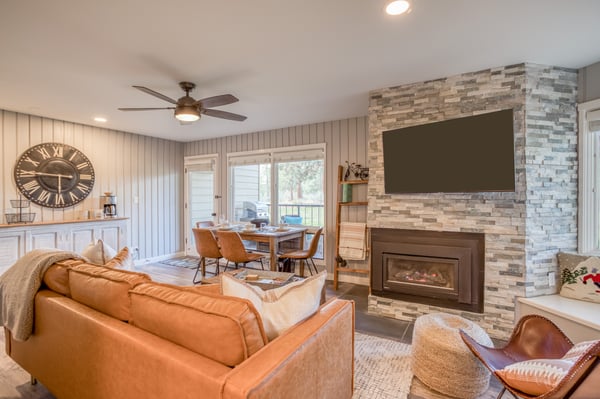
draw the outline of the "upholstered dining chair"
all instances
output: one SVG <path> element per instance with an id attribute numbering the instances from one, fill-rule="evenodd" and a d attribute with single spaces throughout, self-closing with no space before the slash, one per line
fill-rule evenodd
<path id="1" fill-rule="evenodd" d="M 536 377 L 530 381 L 519 382 L 521 386 L 541 383 L 539 365 L 544 363 L 546 359 L 560 360 L 574 345 L 571 341 L 551 320 L 539 315 L 526 315 L 521 318 L 515 327 L 509 340 L 505 346 L 498 348 L 488 347 L 480 344 L 461 330 L 460 335 L 467 346 L 473 353 L 498 379 L 504 387 L 496 399 L 502 398 L 505 392 L 509 391 L 515 398 L 536 399 L 583 399 L 600 398 L 600 340 L 577 355 L 567 372 L 553 387 L 541 394 L 533 394 L 524 392 L 517 388 L 517 376 L 508 376 L 505 367 L 510 366 L 515 370 L 514 366 L 522 362 L 536 360 L 538 369 L 530 373 L 526 368 L 522 372 L 525 380 L 529 379 L 528 374 Z"/>
<path id="2" fill-rule="evenodd" d="M 239 264 L 244 265 L 249 262 L 259 261 L 263 270 L 264 270 L 264 266 L 263 261 L 264 255 L 257 253 L 248 252 L 244 246 L 243 242 L 239 234 L 235 231 L 219 230 L 217 233 L 217 237 L 223 256 L 227 261 L 225 268 L 225 271 L 230 262 L 234 262 L 236 270 Z"/>
<path id="3" fill-rule="evenodd" d="M 194 228 L 192 229 L 194 236 L 196 250 L 200 256 L 200 260 L 193 279 L 193 283 L 197 284 L 201 282 L 201 280 L 197 280 L 197 276 L 200 271 L 203 278 L 206 272 L 206 259 L 213 259 L 216 266 L 216 273 L 218 276 L 219 270 L 219 260 L 223 257 L 216 239 L 212 231 L 205 228 Z"/>
<path id="4" fill-rule="evenodd" d="M 210 221 L 200 221 L 196 222 L 196 228 L 205 228 L 212 227 L 214 226 L 214 222 L 209 220 Z"/>
<path id="5" fill-rule="evenodd" d="M 279 255 L 279 259 L 285 261 L 287 258 L 293 261 L 298 260 L 302 262 L 305 262 L 311 275 L 313 275 L 313 271 L 311 269 L 311 264 L 317 274 L 318 274 L 318 270 L 313 259 L 314 255 L 315 255 L 318 248 L 320 237 L 324 228 L 320 227 L 314 234 L 309 245 L 308 249 L 304 249 L 296 250 L 284 253 Z"/>

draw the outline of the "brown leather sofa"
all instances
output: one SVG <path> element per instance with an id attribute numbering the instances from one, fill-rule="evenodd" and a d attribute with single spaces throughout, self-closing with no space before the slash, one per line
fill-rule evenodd
<path id="1" fill-rule="evenodd" d="M 351 398 L 353 389 L 354 302 L 334 298 L 323 304 L 314 315 L 294 326 L 270 342 L 266 338 L 260 317 L 249 301 L 220 295 L 217 286 L 179 287 L 156 283 L 144 274 L 111 269 L 70 260 L 54 264 L 45 274 L 43 287 L 35 297 L 34 332 L 26 342 L 15 341 L 6 329 L 6 353 L 60 399 L 141 398 L 149 399 L 222 398 Z"/>

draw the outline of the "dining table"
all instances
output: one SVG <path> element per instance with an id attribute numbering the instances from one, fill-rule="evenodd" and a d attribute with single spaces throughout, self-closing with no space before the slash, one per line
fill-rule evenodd
<path id="1" fill-rule="evenodd" d="M 285 227 L 273 226 L 267 226 L 260 228 L 249 229 L 243 225 L 236 225 L 224 227 L 215 226 L 215 229 L 224 229 L 236 231 L 240 236 L 242 240 L 251 241 L 258 243 L 267 243 L 269 247 L 269 267 L 271 271 L 278 271 L 278 256 L 280 248 L 280 244 L 283 242 L 297 239 L 299 243 L 299 249 L 303 248 L 307 228 L 300 226 L 289 226 Z M 299 272 L 303 272 L 303 266 Z"/>

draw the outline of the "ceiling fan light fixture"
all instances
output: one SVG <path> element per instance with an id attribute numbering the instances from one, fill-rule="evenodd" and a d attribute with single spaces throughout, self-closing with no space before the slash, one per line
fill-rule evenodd
<path id="1" fill-rule="evenodd" d="M 175 118 L 183 122 L 192 122 L 196 121 L 200 118 L 200 114 L 197 108 L 193 106 L 178 106 L 175 110 Z"/>
<path id="2" fill-rule="evenodd" d="M 392 15 L 400 15 L 409 12 L 410 10 L 411 5 L 409 1 L 405 0 L 391 0 L 393 1 L 388 1 L 388 2 L 385 9 L 387 14 Z"/>

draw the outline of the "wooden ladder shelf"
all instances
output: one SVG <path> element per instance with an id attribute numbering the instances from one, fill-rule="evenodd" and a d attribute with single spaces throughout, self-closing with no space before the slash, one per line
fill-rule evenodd
<path id="1" fill-rule="evenodd" d="M 351 190 L 355 185 L 360 185 L 367 184 L 369 180 L 343 180 L 344 167 L 340 165 L 338 168 L 338 179 L 337 177 L 338 187 L 336 209 L 336 251 L 334 273 L 334 290 L 338 290 L 338 276 L 339 272 L 353 273 L 369 275 L 370 271 L 369 269 L 350 268 L 341 266 L 340 247 L 340 226 L 342 222 L 342 209 L 348 207 L 359 207 L 368 205 L 368 201 L 357 201 L 343 202 L 343 185 L 347 184 L 351 186 Z M 370 252 L 367 245 L 367 258 Z"/>

